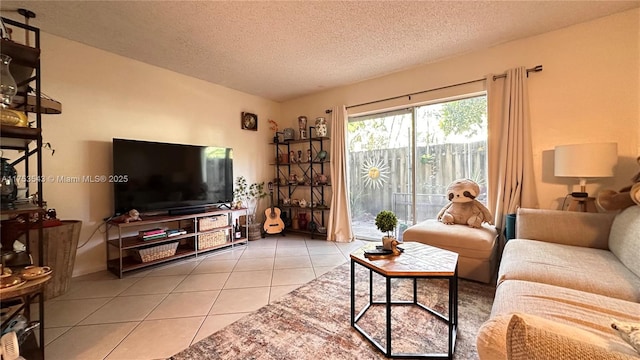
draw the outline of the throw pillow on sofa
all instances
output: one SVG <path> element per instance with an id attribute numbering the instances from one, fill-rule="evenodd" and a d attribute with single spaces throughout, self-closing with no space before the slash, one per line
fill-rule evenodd
<path id="1" fill-rule="evenodd" d="M 628 350 L 623 348 L 618 348 L 617 344 L 611 343 L 607 344 L 602 338 L 585 331 L 536 316 L 516 313 L 512 315 L 507 330 L 506 348 L 507 352 L 507 359 L 514 360 L 552 359 L 577 360 L 607 359 L 618 360 L 637 360 L 638 358 L 630 353 L 620 352 L 615 350 Z"/>
<path id="2" fill-rule="evenodd" d="M 625 322 L 614 319 L 612 319 L 611 327 L 617 331 L 621 337 L 623 339 L 627 342 L 640 354 L 640 323 Z"/>

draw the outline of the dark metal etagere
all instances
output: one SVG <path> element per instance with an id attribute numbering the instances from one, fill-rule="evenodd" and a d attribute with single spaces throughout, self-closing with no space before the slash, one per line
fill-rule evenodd
<path id="1" fill-rule="evenodd" d="M 303 229 L 295 230 L 288 226 L 284 230 L 308 234 L 313 238 L 327 235 L 318 231 L 317 227 L 325 227 L 326 216 L 325 212 L 329 210 L 326 197 L 329 184 L 317 184 L 316 175 L 323 174 L 329 161 L 318 159 L 318 153 L 324 150 L 324 142 L 330 138 L 315 136 L 315 127 L 310 126 L 308 139 L 288 140 L 274 142 L 275 148 L 275 155 L 276 179 L 286 179 L 286 185 L 276 181 L 277 194 L 276 199 L 277 204 L 290 220 L 300 212 L 305 211 L 311 214 L 309 222 L 314 222 L 317 226 L 310 229 Z M 311 152 L 311 161 L 292 162 L 289 157 L 287 162 L 280 161 L 285 153 L 289 155 L 294 144 L 306 144 Z M 284 198 L 292 199 L 297 189 L 309 189 L 310 197 L 310 204 L 304 208 L 293 204 L 284 204 Z M 302 170 L 302 177 L 309 177 L 309 185 L 289 182 L 289 176 L 293 170 Z"/>
<path id="2" fill-rule="evenodd" d="M 25 197 L 32 195 L 31 186 L 35 186 L 37 193 L 37 206 L 31 205 L 17 205 L 15 209 L 1 211 L 3 217 L 9 217 L 20 216 L 26 218 L 25 227 L 25 233 L 27 252 L 31 252 L 29 245 L 30 225 L 29 218 L 34 215 L 37 219 L 38 241 L 38 264 L 42 266 L 44 261 L 43 229 L 44 204 L 43 200 L 42 131 L 42 110 L 40 47 L 40 29 L 8 18 L 1 17 L 4 24 L 23 30 L 27 39 L 33 38 L 35 45 L 31 47 L 28 40 L 26 45 L 6 39 L 0 39 L 0 52 L 11 57 L 10 70 L 12 74 L 29 74 L 26 79 L 16 78 L 16 84 L 18 88 L 17 101 L 12 104 L 12 109 L 35 113 L 35 127 L 23 127 L 0 125 L 0 148 L 4 149 L 22 151 L 23 155 L 14 160 L 11 165 L 22 165 L 25 179 L 33 178 L 37 180 L 25 182 L 26 190 Z M 45 355 L 44 324 L 44 286 L 38 286 L 34 292 L 17 291 L 16 298 L 23 298 L 23 303 L 13 315 L 22 312 L 30 319 L 30 303 L 38 301 L 39 341 L 39 346 L 35 336 L 30 336 L 21 348 L 21 355 L 29 359 L 44 359 Z M 31 155 L 36 157 L 36 176 L 30 176 L 29 172 Z M 26 23 L 30 17 L 35 17 L 34 13 L 20 8 L 19 13 L 25 16 Z M 35 96 L 35 108 L 29 108 L 28 100 L 31 90 Z M 5 293 L 1 300 L 6 304 L 10 303 L 12 298 L 9 293 Z M 30 148 L 35 141 L 35 148 Z M 10 320 L 9 317 L 2 325 Z"/>

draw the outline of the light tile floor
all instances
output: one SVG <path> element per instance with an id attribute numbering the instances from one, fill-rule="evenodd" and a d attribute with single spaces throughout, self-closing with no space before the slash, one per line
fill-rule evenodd
<path id="1" fill-rule="evenodd" d="M 292 235 L 263 238 L 233 249 L 144 271 L 128 273 L 123 280 L 106 271 L 74 278 L 68 293 L 45 302 L 45 318 L 46 360 L 93 359 L 125 360 L 166 358 L 284 295 L 347 261 L 349 253 L 363 245 L 362 241 L 339 243 L 305 239 Z"/>

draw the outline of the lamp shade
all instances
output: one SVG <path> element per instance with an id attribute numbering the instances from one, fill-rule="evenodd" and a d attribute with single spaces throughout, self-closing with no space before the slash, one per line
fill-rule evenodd
<path id="1" fill-rule="evenodd" d="M 609 177 L 614 177 L 614 168 L 617 163 L 617 143 L 589 143 L 585 144 L 576 144 L 556 146 L 554 158 L 554 175 L 560 177 L 592 178 Z"/>

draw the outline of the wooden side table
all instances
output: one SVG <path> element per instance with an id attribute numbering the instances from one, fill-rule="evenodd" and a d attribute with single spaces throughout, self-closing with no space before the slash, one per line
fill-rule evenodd
<path id="1" fill-rule="evenodd" d="M 380 243 L 371 243 L 350 254 L 351 262 L 351 325 L 373 345 L 387 357 L 404 358 L 453 359 L 458 323 L 458 275 L 457 270 L 458 254 L 450 251 L 415 242 L 408 242 L 399 245 L 404 249 L 404 253 L 398 256 L 368 259 L 364 254 L 365 250 L 373 249 Z M 448 342 L 447 353 L 393 353 L 391 341 L 391 305 L 411 305 L 419 307 L 444 322 L 448 325 Z M 417 295 L 417 278 L 436 279 L 448 279 L 448 317 L 418 302 Z M 383 304 L 386 309 L 386 348 L 374 339 L 356 323 L 367 311 L 373 304 Z M 369 297 L 368 302 L 362 310 L 356 315 L 355 304 L 355 263 L 357 263 L 369 270 Z M 413 301 L 391 301 L 391 278 L 408 278 L 413 280 Z M 385 302 L 373 302 L 373 295 L 372 272 L 376 272 L 385 278 L 386 286 Z"/>

